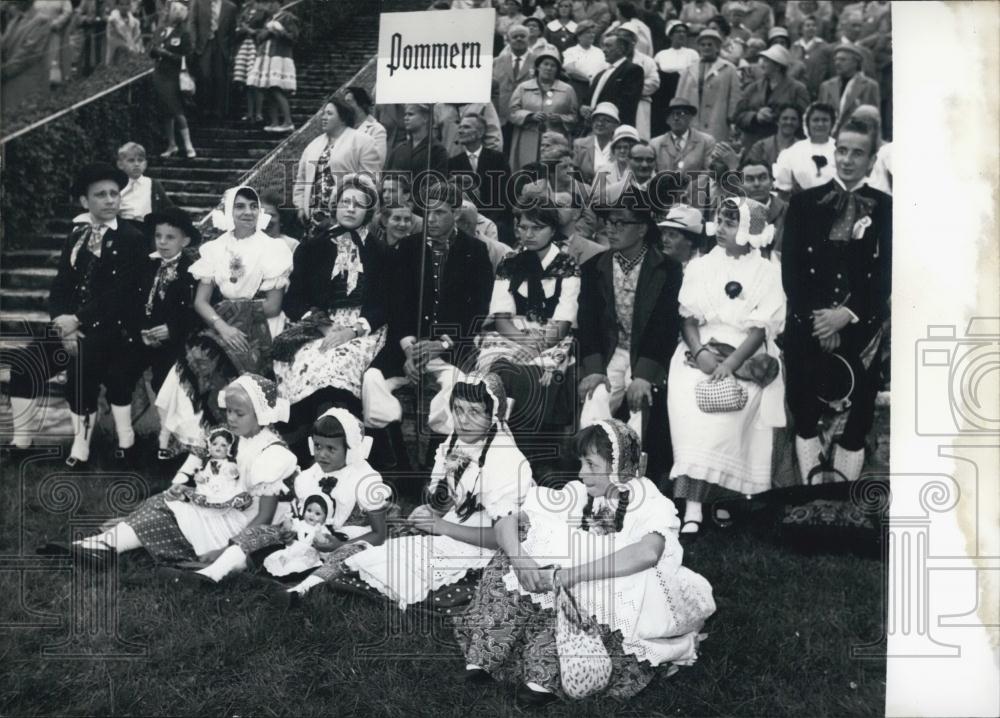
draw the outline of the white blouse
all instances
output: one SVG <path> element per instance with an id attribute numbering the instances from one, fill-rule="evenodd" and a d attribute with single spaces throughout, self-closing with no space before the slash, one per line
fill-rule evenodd
<path id="1" fill-rule="evenodd" d="M 519 329 L 539 328 L 540 325 L 523 317 L 517 316 L 516 304 L 510 288 L 510 279 L 500 278 L 495 281 L 490 304 L 490 315 L 510 314 Z M 556 308 L 550 321 L 565 321 L 576 327 L 580 281 L 580 277 L 563 277 L 560 294 Z M 552 243 L 541 262 L 543 271 L 553 262 L 561 251 Z M 544 295 L 547 299 L 554 295 L 557 283 L 556 278 L 543 278 L 541 282 Z M 516 290 L 521 297 L 528 298 L 528 283 L 524 280 Z"/>
<path id="2" fill-rule="evenodd" d="M 202 245 L 199 250 L 200 257 L 190 268 L 190 273 L 200 281 L 211 280 L 225 299 L 251 299 L 259 293 L 287 287 L 292 267 L 292 254 L 283 239 L 270 237 L 261 230 L 248 237 L 238 240 L 232 232 L 227 232 L 218 238 Z"/>
<path id="3" fill-rule="evenodd" d="M 329 475 L 337 479 L 337 483 L 328 494 L 334 503 L 334 513 L 327 517 L 326 524 L 336 530 L 342 531 L 352 538 L 368 532 L 370 527 L 352 526 L 348 527 L 344 525 L 353 512 L 356 506 L 366 513 L 380 510 L 386 507 L 391 496 L 391 489 L 384 483 L 380 474 L 372 468 L 367 461 L 360 461 L 333 472 Z M 323 493 L 319 482 L 326 476 L 318 464 L 314 464 L 310 468 L 300 473 L 295 479 L 294 488 L 296 508 L 301 512 L 304 508 L 305 501 L 310 496 Z"/>
<path id="4" fill-rule="evenodd" d="M 776 189 L 788 192 L 807 189 L 829 182 L 835 176 L 835 142 L 832 138 L 823 144 L 816 144 L 808 139 L 800 140 L 780 153 L 773 167 L 774 182 Z M 826 161 L 826 165 L 819 169 L 813 156 L 823 157 Z"/>
<path id="5" fill-rule="evenodd" d="M 665 73 L 679 73 L 689 66 L 696 65 L 699 61 L 700 57 L 697 51 L 690 48 L 685 47 L 680 49 L 667 48 L 657 53 L 653 58 L 656 63 L 659 70 Z"/>
<path id="6" fill-rule="evenodd" d="M 585 49 L 578 44 L 566 49 L 563 58 L 563 69 L 572 77 L 578 74 L 584 76 L 589 83 L 597 74 L 608 66 L 603 51 L 593 45 Z"/>

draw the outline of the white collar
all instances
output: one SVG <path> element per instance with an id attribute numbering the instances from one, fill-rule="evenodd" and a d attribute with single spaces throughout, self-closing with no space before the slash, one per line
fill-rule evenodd
<path id="1" fill-rule="evenodd" d="M 555 260 L 559 253 L 559 249 L 554 242 L 552 242 L 543 258 L 541 260 L 541 265 L 544 270 Z"/>
<path id="2" fill-rule="evenodd" d="M 143 175 L 134 180 L 129 177 L 129 181 L 125 189 L 126 189 L 130 186 L 138 186 L 143 187 L 151 184 L 151 180 L 148 176 Z"/>
<path id="3" fill-rule="evenodd" d="M 811 40 L 807 41 L 803 38 L 799 37 L 794 44 L 799 45 L 807 49 L 813 45 L 817 42 L 821 41 L 821 38 L 818 36 L 814 36 Z"/>
<path id="4" fill-rule="evenodd" d="M 171 264 L 175 263 L 179 260 L 183 253 L 184 252 L 180 252 L 170 259 L 163 259 L 156 250 L 148 255 L 149 259 L 160 259 L 163 264 Z"/>
<path id="5" fill-rule="evenodd" d="M 668 132 L 674 140 L 680 140 L 686 142 L 690 137 L 690 127 L 685 132 L 678 137 L 672 130 L 668 130 Z"/>
<path id="6" fill-rule="evenodd" d="M 622 57 L 616 62 L 609 65 L 608 70 L 609 74 L 612 72 L 624 62 L 629 59 L 626 57 Z"/>
<path id="7" fill-rule="evenodd" d="M 844 182 L 840 179 L 839 175 L 834 174 L 833 181 L 846 191 L 850 192 L 854 192 L 860 189 L 868 183 L 868 178 L 866 177 L 862 179 L 856 184 L 852 187 L 847 187 Z"/>
<path id="8" fill-rule="evenodd" d="M 112 218 L 110 221 L 104 222 L 99 222 L 88 212 L 80 214 L 73 218 L 72 222 L 75 224 L 80 223 L 85 223 L 91 225 L 103 225 L 112 230 L 117 230 L 118 226 L 117 217 Z"/>
<path id="9" fill-rule="evenodd" d="M 475 157 L 478 158 L 484 146 L 481 144 L 478 149 L 474 151 L 470 151 L 467 149 L 465 149 L 466 154 L 471 157 Z"/>

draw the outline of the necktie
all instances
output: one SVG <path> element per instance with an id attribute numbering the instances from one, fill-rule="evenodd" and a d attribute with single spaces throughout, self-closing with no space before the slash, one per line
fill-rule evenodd
<path id="1" fill-rule="evenodd" d="M 473 172 L 477 171 L 478 162 L 478 158 L 476 154 L 472 153 L 468 153 L 468 160 L 470 165 Z"/>
<path id="2" fill-rule="evenodd" d="M 845 242 L 851 240 L 854 224 L 859 218 L 870 216 L 875 204 L 873 199 L 861 196 L 854 192 L 847 191 L 838 184 L 834 183 L 834 187 L 829 193 L 819 200 L 819 205 L 832 205 L 837 213 L 829 235 L 830 241 Z"/>
<path id="3" fill-rule="evenodd" d="M 679 154 L 683 149 L 684 145 L 683 140 L 683 136 L 680 136 L 672 134 L 673 140 L 676 150 Z"/>
<path id="4" fill-rule="evenodd" d="M 158 269 L 149 295 L 145 307 L 145 312 L 147 317 L 151 316 L 155 299 L 158 294 L 162 300 L 164 297 L 167 284 L 176 277 L 176 272 L 177 262 L 170 262 L 162 261 Z"/>
<path id="5" fill-rule="evenodd" d="M 521 64 L 521 57 L 515 57 L 514 64 L 513 77 L 515 85 L 516 84 L 519 76 Z"/>
<path id="6" fill-rule="evenodd" d="M 705 78 L 709 64 L 704 61 L 700 63 L 699 88 L 699 104 L 702 97 L 704 88 Z"/>
<path id="7" fill-rule="evenodd" d="M 96 225 L 91 225 L 87 245 L 88 250 L 96 257 L 100 258 L 101 254 L 103 234 L 107 227 L 101 223 Z"/>

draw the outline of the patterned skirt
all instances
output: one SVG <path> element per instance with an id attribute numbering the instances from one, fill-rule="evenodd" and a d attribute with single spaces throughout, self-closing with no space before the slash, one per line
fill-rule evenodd
<path id="1" fill-rule="evenodd" d="M 262 88 L 277 88 L 293 94 L 297 89 L 296 77 L 296 68 L 293 58 L 268 55 L 269 45 L 266 45 L 256 57 L 246 79 L 247 86 Z"/>
<path id="2" fill-rule="evenodd" d="M 336 388 L 350 391 L 355 397 L 360 397 L 362 377 L 385 343 L 386 328 L 382 327 L 364 337 L 358 337 L 327 351 L 321 350 L 323 339 L 316 339 L 302 346 L 296 353 L 292 363 L 274 361 L 274 369 L 278 384 L 279 394 L 293 404 L 324 388 Z M 360 307 L 338 309 L 329 316 L 334 329 L 355 326 L 360 316 Z"/>
<path id="3" fill-rule="evenodd" d="M 145 500 L 137 509 L 127 516 L 124 522 L 133 529 L 145 548 L 157 563 L 173 563 L 193 560 L 197 558 L 191 545 L 178 526 L 175 515 L 167 505 L 165 494 L 159 493 Z"/>
<path id="4" fill-rule="evenodd" d="M 556 616 L 554 610 L 534 604 L 530 598 L 507 590 L 503 578 L 511 568 L 509 557 L 500 550 L 485 569 L 471 604 L 465 612 L 455 618 L 455 635 L 467 663 L 482 667 L 496 680 L 511 684 L 533 682 L 566 699 L 560 680 L 559 660 L 555 636 Z M 630 698 L 644 689 L 655 675 L 654 666 L 622 651 L 622 635 L 601 624 L 597 624 L 602 641 L 612 661 L 613 669 L 608 685 L 600 695 L 622 699 Z"/>
<path id="5" fill-rule="evenodd" d="M 240 45 L 234 60 L 233 73 L 232 80 L 237 83 L 246 84 L 248 75 L 254 64 L 257 56 L 256 43 L 253 38 L 247 37 Z"/>

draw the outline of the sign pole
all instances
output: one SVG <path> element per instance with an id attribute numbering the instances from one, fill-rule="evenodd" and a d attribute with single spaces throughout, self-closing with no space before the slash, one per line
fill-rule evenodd
<path id="1" fill-rule="evenodd" d="M 422 327 L 424 304 L 426 269 L 426 264 L 428 229 L 426 217 L 427 203 L 427 198 L 425 190 L 422 198 L 424 213 L 422 232 L 420 258 L 419 285 L 420 289 L 418 297 L 417 312 L 417 328 L 418 342 Z M 434 114 L 437 103 L 430 103 L 430 114 L 429 129 L 427 139 L 427 152 L 426 179 L 430 177 L 434 128 Z M 423 186 L 414 188 L 419 192 L 423 191 Z M 426 181 L 421 184 L 426 186 Z"/>

